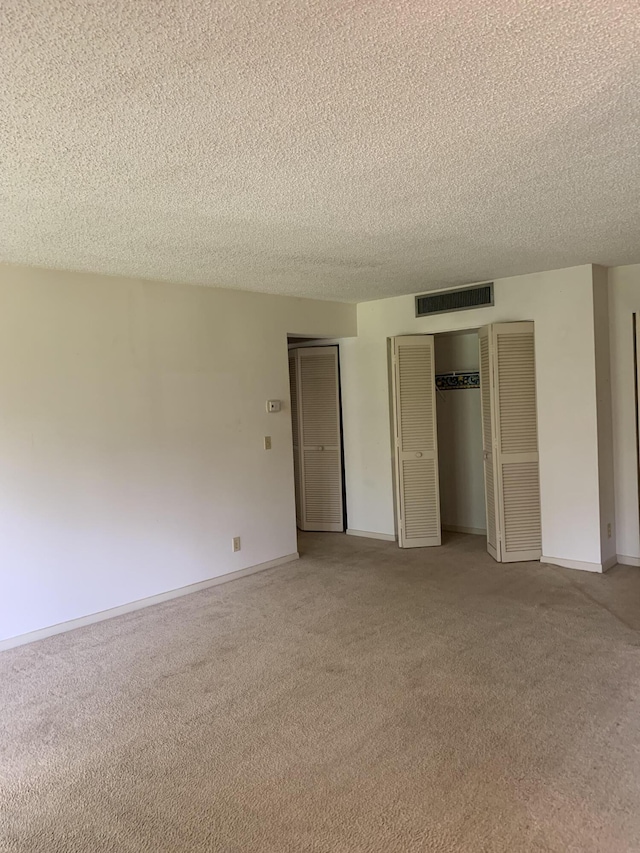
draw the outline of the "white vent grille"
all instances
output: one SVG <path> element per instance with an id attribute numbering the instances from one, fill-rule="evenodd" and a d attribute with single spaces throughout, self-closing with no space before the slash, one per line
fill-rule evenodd
<path id="1" fill-rule="evenodd" d="M 455 290 L 422 295 L 416 297 L 416 317 L 428 316 L 434 314 L 458 311 L 493 305 L 493 282 Z"/>

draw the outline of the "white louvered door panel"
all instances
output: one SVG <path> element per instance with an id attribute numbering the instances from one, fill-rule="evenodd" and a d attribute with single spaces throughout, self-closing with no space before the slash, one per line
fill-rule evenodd
<path id="1" fill-rule="evenodd" d="M 635 322 L 635 346 L 637 354 L 636 360 L 636 385 L 637 425 L 640 425 L 640 312 L 635 314 L 634 318 Z M 638 428 L 636 428 L 636 438 L 638 454 L 636 461 L 638 465 L 638 475 L 640 480 L 640 436 L 638 433 Z"/>
<path id="2" fill-rule="evenodd" d="M 396 506 L 398 517 L 399 545 L 406 548 L 441 545 L 435 388 L 434 345 L 432 336 L 404 336 L 393 339 L 393 389 L 396 479 Z"/>
<path id="3" fill-rule="evenodd" d="M 289 376 L 291 409 L 294 469 L 296 518 L 297 527 L 300 527 L 302 522 L 301 501 L 300 463 L 299 424 L 298 388 L 297 365 L 297 361 L 294 350 L 289 353 Z"/>
<path id="4" fill-rule="evenodd" d="M 487 550 L 497 561 L 501 561 L 500 540 L 498 533 L 497 504 L 496 491 L 497 479 L 495 467 L 496 461 L 496 456 L 494 452 L 495 436 L 495 429 L 492 406 L 493 379 L 492 375 L 491 342 L 490 327 L 485 327 L 479 331 L 481 408 L 482 416 L 483 456 L 487 536 Z"/>
<path id="5" fill-rule="evenodd" d="M 491 342 L 490 353 L 493 362 L 494 380 L 493 408 L 496 439 L 497 474 L 499 481 L 497 490 L 498 528 L 501 541 L 501 559 L 505 562 L 539 559 L 542 553 L 535 363 L 534 324 L 530 322 L 496 324 L 491 327 Z"/>
<path id="6" fill-rule="evenodd" d="M 338 348 L 334 346 L 302 348 L 295 350 L 298 383 L 297 392 L 299 415 L 299 469 L 301 504 L 299 527 L 303 530 L 314 531 L 344 531 L 343 514 L 342 451 L 341 444 L 338 360 Z"/>

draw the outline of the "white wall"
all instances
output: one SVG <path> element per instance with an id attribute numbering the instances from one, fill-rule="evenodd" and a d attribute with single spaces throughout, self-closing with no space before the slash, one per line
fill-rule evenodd
<path id="1" fill-rule="evenodd" d="M 437 394 L 438 451 L 440 474 L 441 522 L 443 526 L 478 531 L 486 530 L 480 388 L 445 390 Z M 470 333 L 435 336 L 435 364 L 436 374 L 479 370 L 479 347 L 478 336 L 475 331 Z"/>
<path id="2" fill-rule="evenodd" d="M 287 404 L 279 415 L 267 415 L 264 402 L 273 397 L 289 402 L 286 332 L 311 336 L 356 334 L 356 306 L 255 294 L 0 265 L 0 640 L 9 638 L 294 553 L 296 541 L 290 411 Z M 242 551 L 231 553 L 231 538 L 242 536 Z M 273 450 L 263 451 L 263 435 L 273 436 Z"/>
<path id="3" fill-rule="evenodd" d="M 0 640 L 288 555 L 296 550 L 289 410 L 267 416 L 263 404 L 268 397 L 289 400 L 285 334 L 341 337 L 348 526 L 391 535 L 394 530 L 386 338 L 392 335 L 467 329 L 502 320 L 534 319 L 536 326 L 543 544 L 545 556 L 597 563 L 607 551 L 599 533 L 606 519 L 599 503 L 602 454 L 598 455 L 595 348 L 598 271 L 587 266 L 495 281 L 496 306 L 417 320 L 411 295 L 359 305 L 359 337 L 355 340 L 355 306 L 229 291 L 6 266 L 0 266 Z M 640 565 L 632 314 L 640 311 L 640 265 L 614 268 L 608 271 L 617 554 Z M 231 554 L 231 536 L 242 535 L 242 552 Z M 263 434 L 273 435 L 273 451 L 262 451 Z"/>
<path id="4" fill-rule="evenodd" d="M 636 442 L 635 388 L 633 334 L 633 312 L 640 313 L 640 264 L 612 268 L 608 270 L 613 420 L 616 523 L 616 549 L 621 561 L 640 565 L 640 531 L 638 497 L 638 472 Z"/>
<path id="5" fill-rule="evenodd" d="M 533 320 L 535 324 L 543 546 L 545 558 L 589 564 L 596 570 L 601 566 L 601 552 L 592 269 L 590 265 L 499 280 L 495 282 L 495 306 L 416 319 L 412 295 L 358 305 L 358 338 L 344 343 L 342 353 L 343 403 L 344 407 L 347 503 L 350 528 L 387 534 L 394 532 L 387 368 L 387 340 L 389 336 L 468 329 L 499 321 Z"/>

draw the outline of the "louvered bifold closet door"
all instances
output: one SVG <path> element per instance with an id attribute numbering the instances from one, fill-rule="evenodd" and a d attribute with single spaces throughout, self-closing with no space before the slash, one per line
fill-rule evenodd
<path id="1" fill-rule="evenodd" d="M 334 346 L 301 348 L 294 351 L 297 359 L 300 457 L 301 509 L 300 529 L 310 531 L 344 531 L 343 514 L 343 487 L 340 416 L 338 348 Z"/>
<path id="2" fill-rule="evenodd" d="M 638 428 L 640 424 L 640 311 L 634 315 L 635 327 L 635 347 L 637 354 L 635 359 L 636 379 L 636 425 L 636 440 L 638 444 L 638 456 L 637 461 L 640 466 L 640 435 Z M 640 468 L 639 466 L 638 474 L 640 480 Z"/>
<path id="3" fill-rule="evenodd" d="M 393 386 L 395 449 L 398 529 L 400 548 L 436 546 L 441 544 L 434 358 L 433 336 L 405 336 L 393 338 Z"/>
<path id="4" fill-rule="evenodd" d="M 493 382 L 492 373 L 491 342 L 490 327 L 485 327 L 479 331 L 479 352 L 483 451 L 487 540 L 487 550 L 497 561 L 501 561 L 500 544 L 498 529 L 496 486 L 497 482 L 495 446 L 496 441 L 492 405 Z"/>
<path id="5" fill-rule="evenodd" d="M 297 526 L 300 527 L 302 522 L 301 501 L 300 463 L 299 420 L 297 362 L 295 351 L 289 352 L 289 377 L 291 408 L 293 448 L 295 492 L 296 518 Z"/>
<path id="6" fill-rule="evenodd" d="M 503 562 L 539 559 L 542 553 L 535 363 L 534 324 L 529 322 L 494 324 L 491 329 L 494 378 L 494 406 L 498 478 L 498 527 L 501 538 L 501 553 Z"/>

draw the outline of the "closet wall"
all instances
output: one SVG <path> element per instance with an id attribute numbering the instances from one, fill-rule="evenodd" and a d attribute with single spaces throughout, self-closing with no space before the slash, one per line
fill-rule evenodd
<path id="1" fill-rule="evenodd" d="M 441 511 L 441 521 L 444 529 L 457 529 L 463 532 L 486 533 L 480 389 L 473 387 L 443 389 L 437 395 L 437 407 Z M 435 376 L 452 373 L 478 372 L 479 368 L 479 353 L 478 336 L 476 332 L 435 335 Z"/>

